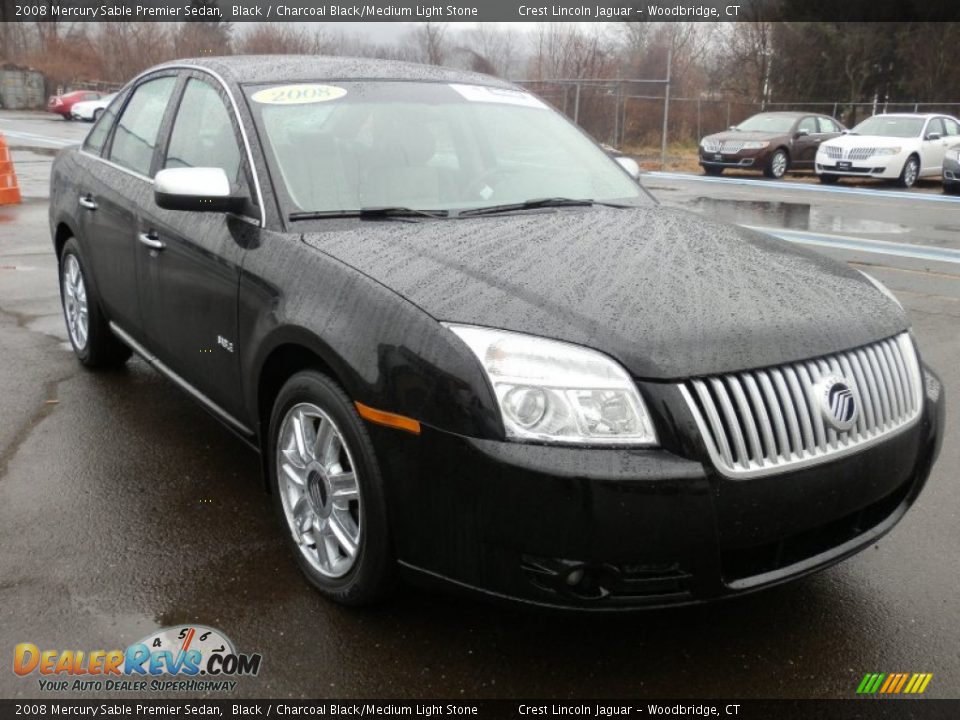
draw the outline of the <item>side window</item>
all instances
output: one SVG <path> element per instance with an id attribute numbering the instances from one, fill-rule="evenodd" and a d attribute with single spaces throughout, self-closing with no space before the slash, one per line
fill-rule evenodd
<path id="1" fill-rule="evenodd" d="M 954 120 L 950 118 L 943 118 L 942 121 L 946 131 L 946 135 L 952 137 L 960 135 L 960 123 L 958 123 Z"/>
<path id="2" fill-rule="evenodd" d="M 104 111 L 99 119 L 90 131 L 83 145 L 84 150 L 96 155 L 100 155 L 108 135 L 115 122 L 117 110 L 123 103 L 123 97 L 118 95 L 109 105 Z"/>
<path id="3" fill-rule="evenodd" d="M 840 132 L 840 128 L 832 119 L 824 117 L 819 117 L 820 131 L 823 133 L 835 133 Z"/>
<path id="4" fill-rule="evenodd" d="M 805 130 L 811 134 L 814 134 L 818 132 L 816 120 L 814 117 L 804 117 L 801 121 L 798 126 L 798 131 Z"/>
<path id="5" fill-rule="evenodd" d="M 161 123 L 171 94 L 176 82 L 176 77 L 170 76 L 146 82 L 138 86 L 119 119 L 112 143 L 109 159 L 117 164 L 144 175 L 150 175 L 151 163 Z"/>
<path id="6" fill-rule="evenodd" d="M 205 167 L 218 167 L 224 170 L 234 186 L 241 181 L 240 173 L 242 156 L 235 134 L 230 112 L 217 90 L 206 82 L 192 78 L 188 82 L 182 98 L 172 130 L 164 164 L 164 168 Z"/>
<path id="7" fill-rule="evenodd" d="M 932 133 L 937 133 L 941 135 L 941 137 L 945 135 L 945 130 L 943 122 L 940 118 L 933 118 L 928 124 L 925 134 L 925 137 Z"/>

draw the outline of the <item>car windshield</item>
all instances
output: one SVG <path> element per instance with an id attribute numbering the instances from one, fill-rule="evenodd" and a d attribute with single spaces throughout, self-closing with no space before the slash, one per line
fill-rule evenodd
<path id="1" fill-rule="evenodd" d="M 874 116 L 860 123 L 851 131 L 856 134 L 863 135 L 902 138 L 920 137 L 925 122 L 925 118 Z"/>
<path id="2" fill-rule="evenodd" d="M 271 161 L 296 213 L 354 212 L 366 208 L 404 208 L 416 210 L 464 210 L 522 203 L 547 198 L 641 205 L 652 202 L 637 183 L 572 124 L 529 93 L 481 86 L 414 82 L 369 81 L 289 85 L 274 84 L 244 87 L 250 106 L 272 156 Z"/>
<path id="3" fill-rule="evenodd" d="M 769 114 L 758 114 L 744 121 L 735 128 L 740 131 L 778 133 L 788 133 L 795 122 L 795 118 L 788 116 Z"/>

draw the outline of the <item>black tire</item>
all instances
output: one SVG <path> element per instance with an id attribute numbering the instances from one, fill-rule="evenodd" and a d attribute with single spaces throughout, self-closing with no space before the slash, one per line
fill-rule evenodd
<path id="1" fill-rule="evenodd" d="M 950 194 L 952 195 L 960 193 L 960 184 L 953 182 L 943 182 L 943 190 L 944 194 Z"/>
<path id="2" fill-rule="evenodd" d="M 97 122 L 104 112 L 103 109 L 96 109 L 95 111 L 94 109 L 92 121 L 95 123 Z"/>
<path id="3" fill-rule="evenodd" d="M 919 158 L 915 155 L 911 155 L 906 161 L 899 177 L 896 182 L 899 187 L 906 188 L 910 188 L 914 186 L 919 178 L 920 164 Z M 909 170 L 912 163 L 914 169 L 912 173 Z"/>
<path id="4" fill-rule="evenodd" d="M 312 369 L 294 374 L 282 387 L 275 401 L 270 417 L 267 466 L 274 505 L 286 543 L 308 581 L 330 600 L 349 606 L 363 606 L 382 600 L 393 587 L 395 566 L 391 548 L 383 484 L 373 445 L 365 427 L 353 404 L 338 384 L 328 376 Z M 282 495 L 288 485 L 286 480 L 281 484 L 279 464 L 281 448 L 281 432 L 290 412 L 305 405 L 315 406 L 333 421 L 345 447 L 358 488 L 357 525 L 360 529 L 356 552 L 350 568 L 342 577 L 329 577 L 308 561 L 309 546 L 303 549 L 287 516 Z M 325 501 L 328 496 L 332 505 L 332 494 L 329 490 L 321 494 Z"/>
<path id="5" fill-rule="evenodd" d="M 133 352 L 113 334 L 101 308 L 98 294 L 90 282 L 85 263 L 76 239 L 71 237 L 66 242 L 61 253 L 59 264 L 59 278 L 61 301 L 70 342 L 80 362 L 88 368 L 106 368 L 122 366 L 130 357 Z M 71 267 L 75 260 L 83 286 L 86 302 L 87 331 L 85 338 L 80 338 L 71 329 L 64 275 L 67 268 Z"/>
<path id="6" fill-rule="evenodd" d="M 771 156 L 763 170 L 763 173 L 766 177 L 774 179 L 781 179 L 788 171 L 790 167 L 790 162 L 789 153 L 783 148 L 778 148 Z"/>
<path id="7" fill-rule="evenodd" d="M 713 176 L 718 176 L 722 175 L 724 171 L 724 167 L 708 166 L 703 166 L 704 175 Z"/>
<path id="8" fill-rule="evenodd" d="M 818 176 L 821 183 L 830 185 L 835 184 L 839 181 L 839 177 L 835 175 L 822 174 Z"/>

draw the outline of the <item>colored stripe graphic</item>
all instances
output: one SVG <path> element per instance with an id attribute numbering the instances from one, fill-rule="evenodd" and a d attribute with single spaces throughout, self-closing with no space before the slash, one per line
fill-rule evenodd
<path id="1" fill-rule="evenodd" d="M 856 694 L 923 694 L 933 677 L 932 673 L 866 673 L 856 689 Z"/>

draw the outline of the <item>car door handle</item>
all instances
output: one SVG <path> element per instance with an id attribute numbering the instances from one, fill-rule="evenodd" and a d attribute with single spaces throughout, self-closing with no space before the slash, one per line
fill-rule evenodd
<path id="1" fill-rule="evenodd" d="M 79 205 L 84 208 L 93 211 L 95 211 L 98 207 L 96 202 L 91 195 L 87 194 L 79 197 Z"/>
<path id="2" fill-rule="evenodd" d="M 159 237 L 155 231 L 151 231 L 146 233 L 140 233 L 138 236 L 139 242 L 153 250 L 160 251 L 166 248 L 166 244 L 158 238 Z"/>

